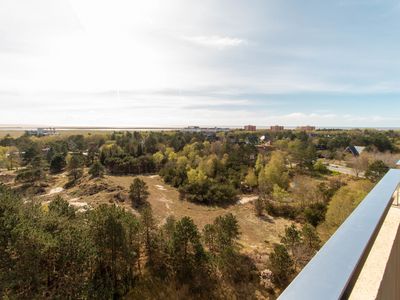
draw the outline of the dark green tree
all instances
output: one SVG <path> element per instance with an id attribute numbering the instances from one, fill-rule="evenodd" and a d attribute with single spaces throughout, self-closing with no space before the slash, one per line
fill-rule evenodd
<path id="1" fill-rule="evenodd" d="M 91 287 L 90 292 L 91 298 L 99 298 L 103 299 L 118 298 L 126 294 L 132 286 L 134 282 L 136 262 L 139 256 L 139 251 L 138 246 L 135 240 L 139 239 L 139 224 L 135 217 L 121 208 L 114 206 L 102 205 L 93 212 L 89 222 L 96 251 L 96 259 L 90 285 Z"/>
<path id="2" fill-rule="evenodd" d="M 374 182 L 380 181 L 379 180 L 388 172 L 389 168 L 382 160 L 376 160 L 368 166 L 368 168 L 365 174 L 366 178 Z"/>
<path id="3" fill-rule="evenodd" d="M 91 166 L 89 170 L 89 174 L 94 178 L 100 178 L 104 176 L 105 170 L 104 166 L 99 162 L 101 161 L 96 160 Z"/>
<path id="4" fill-rule="evenodd" d="M 304 224 L 301 230 L 302 242 L 307 249 L 308 250 L 312 253 L 312 256 L 319 249 L 321 242 L 321 241 L 315 228 L 315 227 L 309 224 Z"/>
<path id="5" fill-rule="evenodd" d="M 50 172 L 54 173 L 58 173 L 62 172 L 65 167 L 66 167 L 66 163 L 65 156 L 62 154 L 55 154 L 51 160 L 50 165 Z"/>
<path id="6" fill-rule="evenodd" d="M 296 263 L 300 256 L 301 234 L 301 233 L 296 227 L 293 223 L 290 227 L 286 227 L 285 230 L 285 235 L 281 238 L 281 243 L 285 245 L 286 249 L 288 249 L 294 261 L 296 267 Z"/>
<path id="7" fill-rule="evenodd" d="M 139 207 L 146 203 L 146 201 L 149 195 L 147 184 L 141 179 L 136 177 L 130 187 L 129 197 L 134 207 Z"/>
<path id="8" fill-rule="evenodd" d="M 155 234 L 156 226 L 152 211 L 150 204 L 146 204 L 141 208 L 140 213 L 140 217 L 141 215 L 140 221 L 143 238 L 144 243 L 146 250 L 148 258 L 148 262 L 150 265 L 154 262 L 152 261 L 153 257 L 153 248 L 156 246 L 154 245 L 155 239 Z"/>
<path id="9" fill-rule="evenodd" d="M 34 158 L 35 158 L 41 155 L 41 153 L 40 149 L 38 145 L 31 142 L 30 146 L 24 151 L 23 158 L 23 163 L 26 165 L 30 164 Z"/>
<path id="10" fill-rule="evenodd" d="M 290 277 L 294 272 L 294 268 L 293 261 L 290 256 L 285 246 L 281 244 L 275 244 L 273 252 L 270 254 L 269 259 L 267 266 L 271 271 L 273 275 L 273 281 L 277 286 L 281 288 L 285 288 L 289 282 Z"/>
<path id="11" fill-rule="evenodd" d="M 74 217 L 75 215 L 75 211 L 73 207 L 69 205 L 68 201 L 64 200 L 61 196 L 56 196 L 50 203 L 48 207 L 50 212 L 54 213 L 61 216 L 69 217 Z"/>
<path id="12" fill-rule="evenodd" d="M 176 222 L 175 229 L 172 238 L 172 246 L 173 268 L 178 280 L 182 282 L 190 282 L 197 274 L 196 273 L 197 269 L 201 269 L 202 262 L 204 262 L 205 254 L 203 247 L 200 240 L 200 234 L 197 227 L 190 217 L 183 217 L 182 219 Z"/>
<path id="13" fill-rule="evenodd" d="M 82 154 L 73 154 L 72 155 L 69 160 L 67 166 L 68 172 L 69 170 L 68 176 L 70 180 L 70 184 L 73 184 L 77 182 L 77 180 L 83 176 L 84 159 Z"/>
<path id="14" fill-rule="evenodd" d="M 217 246 L 220 252 L 228 248 L 231 248 L 235 246 L 238 239 L 240 235 L 238 222 L 236 217 L 231 213 L 221 216 L 217 217 L 214 221 L 214 225 L 216 229 L 216 238 Z"/>

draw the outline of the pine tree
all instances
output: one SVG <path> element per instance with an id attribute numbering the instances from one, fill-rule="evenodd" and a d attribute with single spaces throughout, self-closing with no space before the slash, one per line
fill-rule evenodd
<path id="1" fill-rule="evenodd" d="M 130 189 L 129 196 L 133 206 L 135 207 L 139 207 L 143 205 L 146 201 L 149 195 L 147 184 L 141 179 L 136 177 L 130 187 Z"/>

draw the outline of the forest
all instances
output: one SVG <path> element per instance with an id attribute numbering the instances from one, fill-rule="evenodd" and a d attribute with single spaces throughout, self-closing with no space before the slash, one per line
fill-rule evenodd
<path id="1" fill-rule="evenodd" d="M 320 130 L 310 133 L 292 130 L 273 132 L 268 130 L 253 132 L 236 130 L 214 134 L 179 132 L 124 132 L 77 134 L 41 137 L 25 134 L 18 137 L 7 135 L 0 140 L 0 293 L 4 299 L 121 299 L 243 299 L 247 298 L 274 299 L 306 264 L 399 157 L 400 132 L 368 130 L 336 131 Z M 260 264 L 243 244 L 243 235 L 247 234 L 240 225 L 247 221 L 230 211 L 217 216 L 207 224 L 199 224 L 191 214 L 177 217 L 172 213 L 162 220 L 153 210 L 150 188 L 142 176 L 159 176 L 164 183 L 179 193 L 179 200 L 212 209 L 236 207 L 244 197 L 253 197 L 251 203 L 243 203 L 252 209 L 254 216 L 261 224 L 283 219 L 288 224 L 274 242 L 265 241 L 267 260 Z M 113 201 L 105 199 L 85 210 L 75 208 L 69 199 L 57 194 L 47 193 L 56 180 L 62 180 L 65 191 L 84 190 L 90 184 L 108 183 L 113 178 L 132 178 L 129 188 L 117 187 Z M 357 171 L 354 176 L 341 174 L 328 168 L 332 161 L 342 161 L 347 167 Z M 355 158 L 345 150 L 350 145 L 365 146 L 366 152 Z"/>

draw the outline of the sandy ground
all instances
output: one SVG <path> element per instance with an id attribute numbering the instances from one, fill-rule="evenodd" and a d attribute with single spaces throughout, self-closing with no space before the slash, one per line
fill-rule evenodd
<path id="1" fill-rule="evenodd" d="M 255 216 L 253 200 L 257 199 L 257 195 L 250 195 L 242 196 L 237 204 L 226 207 L 210 206 L 196 204 L 179 199 L 179 194 L 176 189 L 164 183 L 158 175 L 139 176 L 148 184 L 150 195 L 148 200 L 152 207 L 154 215 L 159 224 L 163 224 L 168 216 L 173 216 L 177 219 L 187 216 L 192 218 L 201 231 L 206 224 L 212 223 L 216 217 L 229 213 L 235 215 L 239 222 L 241 234 L 240 243 L 242 247 L 242 252 L 264 259 L 271 249 L 274 243 L 279 242 L 286 226 L 290 226 L 290 221 L 280 218 L 274 218 L 267 216 L 259 217 Z M 106 176 L 102 179 L 91 179 L 86 175 L 78 186 L 67 189 L 63 188 L 67 181 L 65 173 L 47 178 L 49 186 L 44 194 L 36 197 L 44 206 L 57 196 L 61 196 L 80 211 L 94 208 L 102 204 L 116 204 L 137 215 L 137 211 L 133 209 L 128 198 L 129 187 L 133 180 L 134 176 Z M 121 202 L 119 195 L 126 200 Z"/>
<path id="2" fill-rule="evenodd" d="M 244 204 L 255 201 L 258 197 L 259 196 L 254 195 L 252 196 L 244 196 L 240 197 L 239 202 L 238 200 L 238 204 Z"/>
<path id="3" fill-rule="evenodd" d="M 52 188 L 47 194 L 47 196 L 59 193 L 63 191 L 65 189 L 62 187 L 55 187 L 57 188 Z"/>
<path id="4" fill-rule="evenodd" d="M 290 222 L 281 218 L 272 218 L 267 216 L 260 218 L 255 215 L 254 208 L 252 202 L 258 197 L 254 196 L 243 197 L 238 204 L 225 208 L 200 205 L 185 201 L 179 200 L 179 193 L 173 188 L 165 184 L 160 177 L 154 176 L 138 176 L 146 182 L 149 187 L 150 196 L 148 200 L 152 207 L 153 213 L 161 224 L 169 216 L 173 216 L 178 219 L 184 216 L 189 216 L 193 219 L 197 226 L 201 229 L 207 224 L 212 223 L 215 218 L 226 213 L 232 213 L 238 218 L 241 232 L 241 243 L 243 247 L 243 251 L 250 251 L 257 250 L 262 252 L 270 250 L 273 243 L 280 241 L 280 235 L 284 232 L 285 226 L 290 225 Z M 132 182 L 133 177 L 129 176 L 108 176 L 107 180 L 123 187 L 127 190 Z"/>

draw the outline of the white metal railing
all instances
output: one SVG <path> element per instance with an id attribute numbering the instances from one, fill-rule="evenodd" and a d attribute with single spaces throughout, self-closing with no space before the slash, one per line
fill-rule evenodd
<path id="1" fill-rule="evenodd" d="M 281 300 L 298 300 L 343 299 L 348 297 L 371 247 L 393 201 L 394 192 L 399 190 L 400 176 L 400 170 L 391 169 L 373 189 L 338 229 L 334 234 L 284 291 L 279 298 Z"/>

